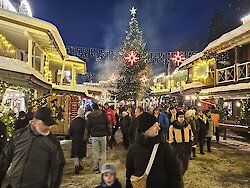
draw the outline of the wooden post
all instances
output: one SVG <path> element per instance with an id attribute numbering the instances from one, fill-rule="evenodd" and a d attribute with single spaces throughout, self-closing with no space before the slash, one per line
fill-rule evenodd
<path id="1" fill-rule="evenodd" d="M 28 42 L 28 65 L 32 67 L 32 57 L 33 47 L 33 43 L 32 39 L 29 39 Z"/>
<path id="2" fill-rule="evenodd" d="M 63 61 L 63 66 L 62 67 L 60 81 L 60 85 L 63 85 L 63 81 L 65 69 L 65 61 Z"/>
<path id="3" fill-rule="evenodd" d="M 235 73 L 234 77 L 234 81 L 237 82 L 238 80 L 238 71 L 239 57 L 239 48 L 237 45 L 235 48 L 235 72 L 233 73 Z"/>
<path id="4" fill-rule="evenodd" d="M 44 69 L 44 57 L 45 57 L 43 52 L 41 53 L 40 66 L 40 73 L 44 74 L 42 73 L 44 73 L 43 67 Z"/>
<path id="5" fill-rule="evenodd" d="M 226 134 L 227 128 L 225 127 L 223 127 L 224 131 L 223 129 L 223 140 L 226 140 Z"/>

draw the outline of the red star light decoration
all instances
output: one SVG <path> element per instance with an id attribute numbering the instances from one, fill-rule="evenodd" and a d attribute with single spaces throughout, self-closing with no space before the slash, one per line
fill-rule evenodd
<path id="1" fill-rule="evenodd" d="M 140 79 L 140 80 L 144 85 L 148 80 L 148 79 L 144 74 Z"/>
<path id="2" fill-rule="evenodd" d="M 186 59 L 184 54 L 179 51 L 175 52 L 174 54 L 171 58 L 171 60 L 175 63 L 178 68 L 182 62 Z"/>
<path id="3" fill-rule="evenodd" d="M 133 66 L 137 61 L 138 63 L 139 58 L 136 52 L 132 51 L 131 51 L 127 54 L 128 55 L 124 57 L 131 66 Z"/>

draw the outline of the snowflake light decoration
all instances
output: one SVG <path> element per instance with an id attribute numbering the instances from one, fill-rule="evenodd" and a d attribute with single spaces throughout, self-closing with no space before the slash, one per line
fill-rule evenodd
<path id="1" fill-rule="evenodd" d="M 171 60 L 175 63 L 177 67 L 180 66 L 181 63 L 186 59 L 184 54 L 179 51 L 175 52 L 173 56 L 172 55 Z"/>
<path id="2" fill-rule="evenodd" d="M 129 65 L 133 66 L 137 61 L 138 63 L 139 58 L 136 52 L 132 51 L 131 51 L 126 55 L 128 56 L 123 57 L 126 59 L 129 64 Z"/>
<path id="3" fill-rule="evenodd" d="M 148 80 L 148 79 L 144 74 L 140 79 L 141 83 L 145 84 Z"/>
<path id="4" fill-rule="evenodd" d="M 115 82 L 117 80 L 118 76 L 117 75 L 113 73 L 110 78 L 110 81 Z"/>

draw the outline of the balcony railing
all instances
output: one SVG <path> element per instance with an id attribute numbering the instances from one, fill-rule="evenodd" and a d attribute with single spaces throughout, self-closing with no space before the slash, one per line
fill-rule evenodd
<path id="1" fill-rule="evenodd" d="M 221 69 L 218 69 L 216 70 L 217 74 L 216 73 L 217 79 L 217 84 L 229 82 L 235 82 L 239 80 L 241 80 L 250 79 L 250 62 L 246 62 L 244 63 L 238 64 Z"/>
<path id="2" fill-rule="evenodd" d="M 246 62 L 246 63 L 239 64 L 238 67 L 238 80 L 250 79 L 250 62 Z"/>
<path id="3" fill-rule="evenodd" d="M 227 67 L 222 69 L 218 69 L 217 72 L 217 83 L 223 83 L 228 82 L 235 81 L 235 66 L 229 66 L 231 67 Z"/>

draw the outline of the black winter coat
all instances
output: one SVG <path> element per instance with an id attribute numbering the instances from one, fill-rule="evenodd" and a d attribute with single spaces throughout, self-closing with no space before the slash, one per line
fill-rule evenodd
<path id="1" fill-rule="evenodd" d="M 129 143 L 132 144 L 135 142 L 135 139 L 138 126 L 138 118 L 136 118 L 132 120 L 129 127 Z"/>
<path id="2" fill-rule="evenodd" d="M 131 145 L 127 153 L 126 168 L 126 188 L 132 188 L 130 177 L 133 175 L 138 176 L 142 176 L 144 173 L 148 164 L 153 148 L 155 144 L 160 143 L 159 147 L 156 154 L 152 167 L 147 179 L 147 188 L 183 188 L 183 181 L 181 169 L 179 160 L 173 148 L 167 142 L 163 142 L 160 135 L 153 138 L 147 138 L 141 134 L 137 132 L 136 141 L 133 145 Z"/>
<path id="3" fill-rule="evenodd" d="M 96 137 L 111 136 L 112 131 L 110 126 L 110 122 L 105 112 L 105 111 L 100 110 L 96 110 L 92 112 L 88 116 L 88 120 L 87 118 L 86 125 L 87 127 L 90 131 L 90 133 L 92 137 Z"/>
<path id="4" fill-rule="evenodd" d="M 128 133 L 130 125 L 131 119 L 129 115 L 125 115 L 127 116 L 121 118 L 120 121 L 121 131 L 124 133 Z"/>
<path id="5" fill-rule="evenodd" d="M 29 124 L 28 120 L 25 119 L 27 118 L 23 119 L 17 119 L 15 123 L 15 131 L 25 127 Z"/>
<path id="6" fill-rule="evenodd" d="M 6 143 L 6 126 L 0 119 L 0 155 Z"/>
<path id="7" fill-rule="evenodd" d="M 31 128 L 31 125 L 19 130 L 14 133 L 13 137 L 5 148 L 3 153 L 0 157 L 0 187 L 9 187 L 18 188 L 22 187 L 35 188 L 59 188 L 63 173 L 63 169 L 65 162 L 63 153 L 59 142 L 57 138 L 51 133 L 47 136 L 42 136 L 35 130 Z"/>
<path id="8" fill-rule="evenodd" d="M 72 139 L 71 156 L 71 158 L 77 158 L 75 157 L 81 158 L 86 157 L 87 147 L 87 142 L 85 141 L 83 141 L 83 137 L 86 125 L 86 123 L 85 119 L 81 118 L 82 117 L 77 117 L 72 121 L 70 126 L 69 129 L 69 135 Z"/>
<path id="9" fill-rule="evenodd" d="M 203 138 L 205 138 L 207 134 L 207 132 L 209 128 L 209 122 L 207 119 L 206 123 L 199 117 L 198 116 L 197 123 L 199 127 L 199 133 L 198 134 Z"/>

